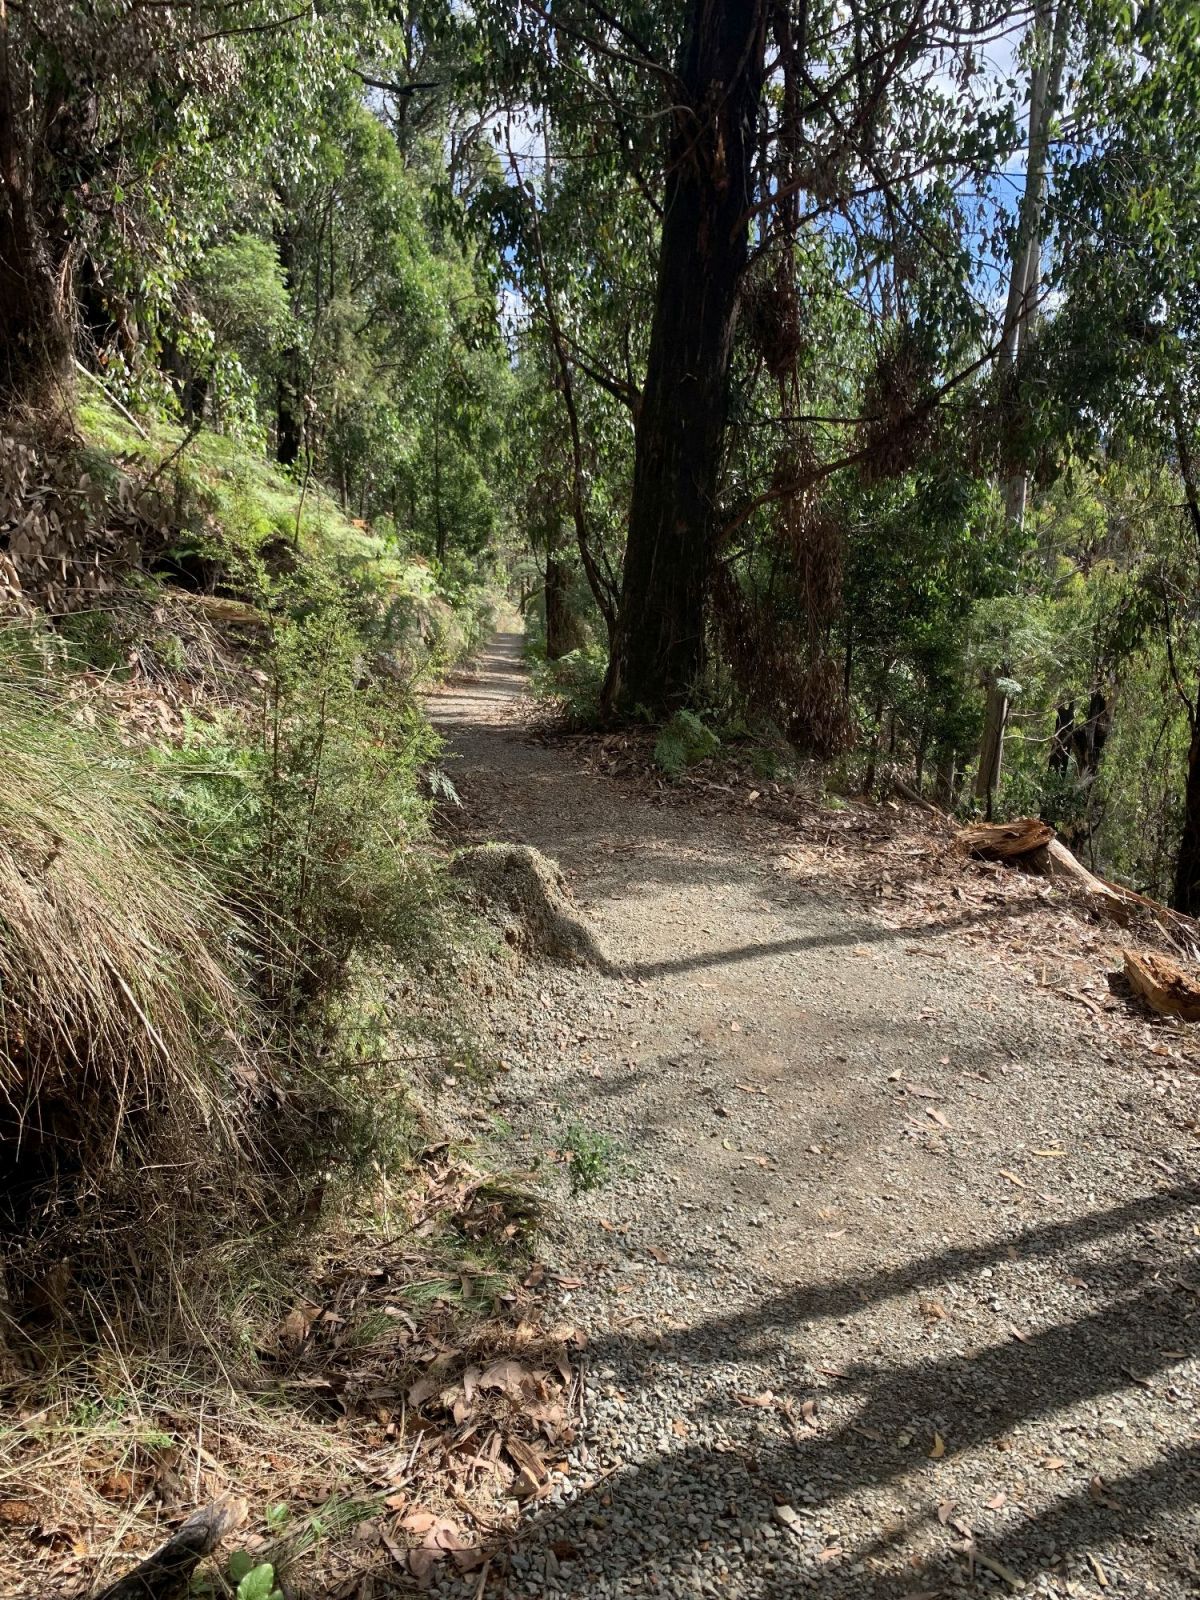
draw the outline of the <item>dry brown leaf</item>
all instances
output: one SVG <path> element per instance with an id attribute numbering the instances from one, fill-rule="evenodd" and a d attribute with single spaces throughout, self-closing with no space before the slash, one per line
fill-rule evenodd
<path id="1" fill-rule="evenodd" d="M 1101 1477 L 1097 1475 L 1091 1478 L 1089 1482 L 1089 1496 L 1094 1503 L 1107 1509 L 1117 1511 L 1121 1510 L 1121 1504 L 1110 1495 Z"/>
<path id="2" fill-rule="evenodd" d="M 1025 1188 L 1027 1186 L 1024 1180 L 1017 1174 L 1007 1169 L 999 1169 L 999 1176 L 1005 1179 L 1010 1183 L 1018 1187 Z"/>
<path id="3" fill-rule="evenodd" d="M 933 1435 L 932 1443 L 928 1455 L 930 1459 L 939 1459 L 943 1457 L 946 1449 L 945 1442 L 941 1434 L 935 1431 Z"/>
<path id="4" fill-rule="evenodd" d="M 491 1363 L 478 1377 L 478 1386 L 481 1391 L 498 1390 L 505 1393 L 514 1400 L 520 1402 L 533 1393 L 536 1386 L 532 1374 L 520 1363 L 510 1358 L 502 1358 Z"/>

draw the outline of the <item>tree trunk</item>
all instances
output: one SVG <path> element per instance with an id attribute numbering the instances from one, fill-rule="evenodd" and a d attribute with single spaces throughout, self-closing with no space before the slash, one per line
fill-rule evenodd
<path id="1" fill-rule="evenodd" d="M 1200 687 L 1187 710 L 1191 732 L 1187 760 L 1184 801 L 1184 821 L 1178 850 L 1172 902 L 1174 909 L 1193 917 L 1200 916 Z M 1170 396 L 1179 467 L 1185 491 L 1185 505 L 1190 525 L 1200 554 L 1200 486 L 1177 387 Z"/>
<path id="2" fill-rule="evenodd" d="M 1068 771 L 1073 747 L 1075 724 L 1075 708 L 1074 701 L 1061 703 L 1055 710 L 1055 730 L 1051 741 L 1048 759 L 1048 771 L 1064 777 Z"/>
<path id="3" fill-rule="evenodd" d="M 1192 917 L 1200 917 L 1200 720 L 1193 719 L 1187 759 L 1184 801 L 1184 819 L 1177 856 L 1172 902 L 1174 909 Z"/>
<path id="4" fill-rule="evenodd" d="M 997 675 L 989 675 L 984 729 L 975 784 L 976 798 L 984 800 L 986 817 L 991 820 L 994 799 L 1002 771 L 1004 733 L 1008 717 L 1010 703 L 1008 697 L 1000 687 Z M 1005 665 L 1001 670 L 1000 677 L 1007 677 L 1009 668 Z"/>
<path id="5" fill-rule="evenodd" d="M 544 594 L 547 659 L 556 660 L 580 647 L 584 641 L 582 627 L 571 603 L 571 567 L 558 553 L 550 552 L 546 556 Z"/>
<path id="6" fill-rule="evenodd" d="M 943 746 L 938 761 L 935 784 L 935 797 L 939 805 L 948 810 L 952 810 L 956 804 L 958 787 L 958 754 L 952 746 Z"/>
<path id="7" fill-rule="evenodd" d="M 646 375 L 636 423 L 634 475 L 622 586 L 614 645 L 602 703 L 609 714 L 629 714 L 637 705 L 659 717 L 689 700 L 704 666 L 707 599 L 718 531 L 715 505 L 727 415 L 729 372 L 740 280 L 746 264 L 753 156 L 764 73 L 766 0 L 690 0 L 689 19 L 678 68 L 682 104 L 675 108 L 670 144 L 655 305 Z"/>
<path id="8" fill-rule="evenodd" d="M 281 351 L 276 387 L 276 460 L 282 467 L 295 467 L 301 453 L 303 439 L 302 356 L 300 346 L 292 345 Z M 289 300 L 294 303 L 295 293 L 294 260 L 294 239 L 286 229 L 278 228 L 275 235 L 275 244 Z M 277 191 L 277 198 L 286 207 L 285 197 Z"/>
<path id="9" fill-rule="evenodd" d="M 58 188 L 38 195 L 34 188 L 36 174 L 22 135 L 21 120 L 29 109 L 17 103 L 15 68 L 10 52 L 7 0 L 0 0 L 0 413 L 69 399 L 73 392 L 74 333 L 70 265 L 71 234 L 67 225 L 66 192 Z M 90 102 L 71 104 L 64 88 L 56 92 L 46 114 L 48 157 L 71 157 L 79 140 L 85 152 L 91 143 Z M 46 164 L 50 176 L 57 176 L 49 159 Z M 63 169 L 74 172 L 79 161 Z"/>

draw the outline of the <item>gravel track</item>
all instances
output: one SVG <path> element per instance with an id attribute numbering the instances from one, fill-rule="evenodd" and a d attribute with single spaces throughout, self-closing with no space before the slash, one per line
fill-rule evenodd
<path id="1" fill-rule="evenodd" d="M 529 737 L 519 635 L 499 634 L 473 677 L 442 691 L 431 709 L 455 756 L 449 767 L 464 802 L 463 838 L 525 841 L 559 860 L 621 976 L 534 965 L 494 1004 L 492 1022 L 507 1070 L 495 1080 L 491 1110 L 506 1123 L 504 1158 L 518 1166 L 553 1150 L 569 1123 L 610 1134 L 623 1152 L 620 1175 L 586 1197 L 564 1200 L 545 1250 L 567 1316 L 588 1338 L 587 1419 L 566 1483 L 533 1512 L 510 1560 L 489 1570 L 487 1595 L 752 1597 L 987 1594 L 1180 1596 L 1200 1594 L 1200 1192 L 1195 1185 L 1195 1137 L 1145 1074 L 1103 1053 L 1081 1028 L 1079 1008 L 1023 984 L 998 949 L 960 937 L 974 913 L 897 931 L 873 908 L 814 892 L 785 871 L 786 829 L 660 805 Z"/>

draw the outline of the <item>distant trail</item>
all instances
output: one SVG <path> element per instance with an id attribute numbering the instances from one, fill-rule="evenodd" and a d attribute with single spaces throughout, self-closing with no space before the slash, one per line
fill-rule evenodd
<path id="1" fill-rule="evenodd" d="M 787 871 L 785 828 L 655 804 L 628 785 L 580 770 L 568 751 L 529 739 L 519 635 L 500 633 L 471 677 L 436 695 L 431 713 L 450 743 L 468 838 L 526 841 L 559 860 L 624 977 L 535 966 L 493 1017 L 509 1071 L 499 1079 L 494 1104 L 512 1126 L 510 1161 L 546 1153 L 569 1122 L 615 1136 L 629 1170 L 582 1201 L 563 1200 L 562 1224 L 546 1248 L 556 1268 L 583 1280 L 562 1307 L 591 1341 L 587 1455 L 572 1458 L 572 1503 L 522 1542 L 497 1594 L 790 1597 L 809 1586 L 819 1594 L 996 1593 L 1012 1574 L 1038 1594 L 1183 1595 L 1195 1594 L 1200 1266 L 1191 1136 L 1145 1077 L 1118 1066 L 1078 1037 L 1078 1009 L 1028 985 L 953 926 L 890 928 L 878 912 L 813 893 Z"/>

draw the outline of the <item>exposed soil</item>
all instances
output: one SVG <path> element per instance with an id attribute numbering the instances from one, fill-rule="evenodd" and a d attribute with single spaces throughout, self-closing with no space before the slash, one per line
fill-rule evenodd
<path id="1" fill-rule="evenodd" d="M 486 1573 L 487 1594 L 791 1596 L 937 1594 L 1191 1595 L 1199 1592 L 1200 1194 L 1195 1182 L 1198 1087 L 1188 1029 L 1150 1025 L 1104 984 L 1117 947 L 1044 886 L 952 860 L 931 819 L 880 808 L 765 818 L 736 794 L 709 805 L 663 803 L 652 783 L 598 772 L 595 747 L 536 738 L 515 634 L 499 635 L 475 674 L 439 695 L 432 714 L 452 744 L 458 838 L 525 842 L 557 860 L 619 973 L 534 964 L 493 1005 L 505 1068 L 491 1096 L 510 1164 L 550 1159 L 570 1126 L 613 1136 L 620 1171 L 585 1197 L 564 1198 L 544 1255 L 567 1315 L 590 1341 L 586 1437 L 509 1556 Z"/>

